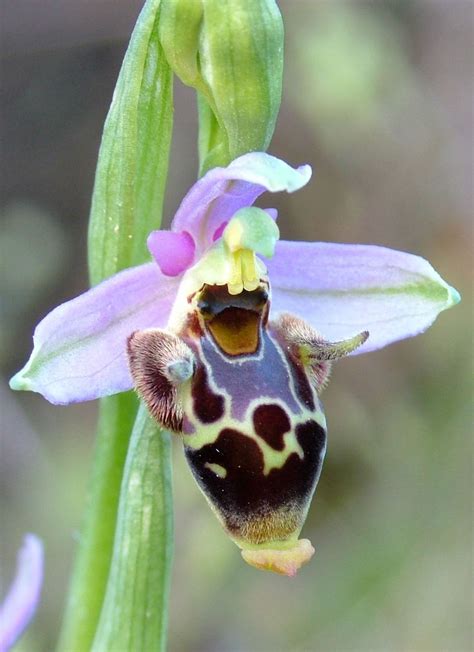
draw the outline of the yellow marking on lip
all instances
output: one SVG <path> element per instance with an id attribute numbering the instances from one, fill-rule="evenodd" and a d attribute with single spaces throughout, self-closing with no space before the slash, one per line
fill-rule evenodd
<path id="1" fill-rule="evenodd" d="M 292 427 L 292 430 L 284 434 L 284 447 L 282 451 L 278 451 L 274 449 L 266 442 L 258 438 L 256 440 L 260 447 L 263 455 L 264 465 L 263 475 L 266 476 L 274 469 L 281 469 L 286 463 L 289 457 L 295 452 L 302 461 L 304 458 L 304 452 L 301 446 L 298 442 L 295 434 L 295 430 Z"/>
<path id="2" fill-rule="evenodd" d="M 253 414 L 256 408 L 260 405 L 269 403 L 276 404 L 288 412 L 288 406 L 283 400 L 270 396 L 260 395 L 250 402 L 247 406 L 244 418 L 240 420 L 235 419 L 231 415 L 233 397 L 226 389 L 216 384 L 213 377 L 212 368 L 206 363 L 208 371 L 208 383 L 211 390 L 224 396 L 225 403 L 224 416 L 217 421 L 209 424 L 200 423 L 194 412 L 193 398 L 189 390 L 190 384 L 186 382 L 186 386 L 180 396 L 184 411 L 190 424 L 194 429 L 193 434 L 185 437 L 185 445 L 197 451 L 207 444 L 215 444 L 223 429 L 232 429 L 256 442 L 262 454 L 264 463 L 263 475 L 267 476 L 273 469 L 282 469 L 291 454 L 296 453 L 302 461 L 304 457 L 304 452 L 296 437 L 296 427 L 312 419 L 326 431 L 326 419 L 323 411 L 319 408 L 313 411 L 303 408 L 300 414 L 291 413 L 291 422 L 292 430 L 284 434 L 284 448 L 280 451 L 275 450 L 266 442 L 256 434 L 253 423 Z M 197 342 L 197 356 L 205 361 L 201 343 Z M 274 342 L 280 352 L 280 346 Z M 291 382 L 294 383 L 293 378 L 290 373 Z M 282 358 L 287 368 L 287 362 Z"/>
<path id="3" fill-rule="evenodd" d="M 193 415 L 188 418 L 195 428 L 195 433 L 186 438 L 186 445 L 197 450 L 208 444 L 212 444 L 216 442 L 223 429 L 235 430 L 256 442 L 262 453 L 264 465 L 263 473 L 266 477 L 274 469 L 281 469 L 292 454 L 296 453 L 301 460 L 304 458 L 304 452 L 296 437 L 295 431 L 297 426 L 310 420 L 314 420 L 325 429 L 325 418 L 322 412 L 303 411 L 300 415 L 291 415 L 292 430 L 284 434 L 284 448 L 280 451 L 274 449 L 255 433 L 252 420 L 253 411 L 257 405 L 271 401 L 284 407 L 284 403 L 274 398 L 260 397 L 249 405 L 245 419 L 240 421 L 226 415 L 218 421 L 211 424 L 202 424 Z"/>
<path id="4" fill-rule="evenodd" d="M 227 475 L 227 469 L 221 465 L 220 465 L 216 463 L 212 463 L 206 462 L 204 466 L 208 468 L 218 476 L 224 479 Z"/>

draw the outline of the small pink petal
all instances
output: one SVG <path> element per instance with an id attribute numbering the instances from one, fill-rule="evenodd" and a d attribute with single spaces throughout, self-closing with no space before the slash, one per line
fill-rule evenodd
<path id="1" fill-rule="evenodd" d="M 178 233 L 166 230 L 156 230 L 151 232 L 147 240 L 147 245 L 150 252 L 159 266 L 163 274 L 170 276 L 177 276 L 183 272 L 192 265 L 195 253 L 195 245 L 192 237 L 185 231 Z"/>

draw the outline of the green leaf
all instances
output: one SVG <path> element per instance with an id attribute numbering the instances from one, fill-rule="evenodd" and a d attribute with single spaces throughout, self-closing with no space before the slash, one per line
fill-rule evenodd
<path id="1" fill-rule="evenodd" d="M 122 483 L 118 518 L 111 571 L 100 620 L 92 650 L 98 652 L 117 650 L 124 652 L 144 652 L 164 649 L 166 640 L 167 603 L 169 590 L 172 553 L 172 530 L 171 451 L 170 434 L 159 431 L 143 404 L 139 410 L 131 438 Z"/>
<path id="2" fill-rule="evenodd" d="M 139 17 L 126 53 L 104 128 L 96 173 L 89 228 L 89 263 L 92 285 L 124 268 L 144 262 L 148 257 L 146 239 L 150 231 L 160 226 L 172 131 L 172 72 L 163 54 L 158 35 L 159 0 L 148 0 Z"/>

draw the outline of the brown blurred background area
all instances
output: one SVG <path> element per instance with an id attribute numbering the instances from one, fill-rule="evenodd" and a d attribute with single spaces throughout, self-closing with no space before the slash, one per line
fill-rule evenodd
<path id="1" fill-rule="evenodd" d="M 472 367 L 471 348 L 473 116 L 473 2 L 457 0 L 390 0 L 341 2 L 337 0 L 287 0 L 279 2 L 286 26 L 285 84 L 282 108 L 270 152 L 296 164 L 310 162 L 315 172 L 312 182 L 297 194 L 268 198 L 266 205 L 278 206 L 283 238 L 376 243 L 421 254 L 464 296 L 461 305 L 442 315 L 428 333 L 384 350 L 338 363 L 324 398 L 329 427 L 329 448 L 320 482 L 303 534 L 315 544 L 316 555 L 293 581 L 247 568 L 235 546 L 223 534 L 186 468 L 178 441 L 174 453 L 176 542 L 171 603 L 169 648 L 171 652 L 436 651 L 462 652 L 472 649 Z M 124 51 L 142 2 L 135 0 L 58 1 L 4 0 L 2 6 L 2 150 L 0 248 L 0 355 L 2 363 L 0 481 L 0 567 L 3 592 L 12 576 L 16 550 L 25 531 L 38 532 L 46 545 L 46 572 L 42 600 L 35 622 L 16 649 L 35 652 L 52 650 L 56 639 L 83 508 L 94 439 L 96 403 L 57 408 L 35 395 L 11 393 L 6 380 L 29 357 L 33 327 L 49 309 L 87 288 L 86 231 L 95 164 L 102 127 Z M 164 224 L 168 224 L 179 201 L 194 180 L 197 168 L 194 94 L 176 82 L 175 130 Z"/>

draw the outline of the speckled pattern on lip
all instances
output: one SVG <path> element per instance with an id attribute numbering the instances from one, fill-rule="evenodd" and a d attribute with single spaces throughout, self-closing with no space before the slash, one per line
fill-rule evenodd
<path id="1" fill-rule="evenodd" d="M 329 360 L 348 353 L 365 341 L 367 333 L 346 342 L 333 344 L 326 342 L 306 324 L 297 318 L 287 315 L 275 321 L 269 320 L 270 304 L 267 280 L 261 279 L 259 288 L 232 296 L 224 286 L 206 286 L 188 298 L 188 314 L 175 336 L 168 331 L 152 330 L 136 334 L 129 341 L 131 367 L 137 387 L 155 417 L 166 427 L 171 427 L 183 435 L 186 458 L 197 483 L 227 533 L 244 552 L 242 558 L 255 567 L 291 576 L 311 557 L 314 551 L 311 545 L 298 540 L 321 470 L 326 448 L 326 424 L 318 393 L 329 371 Z M 168 369 L 193 368 L 173 394 L 174 406 L 158 388 L 170 386 Z M 220 320 L 219 327 L 214 329 L 215 320 Z"/>

